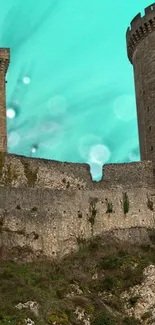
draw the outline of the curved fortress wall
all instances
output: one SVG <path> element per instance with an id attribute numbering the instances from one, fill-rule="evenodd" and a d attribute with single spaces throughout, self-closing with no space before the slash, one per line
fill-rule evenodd
<path id="1" fill-rule="evenodd" d="M 146 243 L 149 239 L 147 232 L 155 228 L 155 191 L 151 188 L 126 188 L 121 186 L 112 186 L 108 189 L 92 190 L 63 190 L 35 188 L 26 188 L 4 187 L 0 186 L 0 258 L 6 258 L 27 260 L 45 256 L 49 258 L 61 257 L 72 252 L 77 250 L 80 244 L 93 237 L 99 235 L 108 235 L 110 232 L 120 240 L 124 240 L 134 243 Z"/>
<path id="2" fill-rule="evenodd" d="M 90 175 L 88 165 L 84 164 L 74 164 L 15 156 L 16 155 L 1 155 L 0 168 L 0 258 L 23 259 L 29 260 L 45 256 L 49 258 L 62 257 L 62 256 L 78 249 L 79 245 L 86 240 L 98 235 L 106 235 L 110 232 L 120 240 L 124 240 L 141 243 L 150 239 L 147 234 L 147 230 L 155 228 L 155 190 L 152 163 L 148 161 L 139 163 L 121 164 L 112 164 L 104 166 L 104 179 L 99 182 L 93 182 Z"/>
<path id="3" fill-rule="evenodd" d="M 128 29 L 126 35 L 128 57 L 130 61 L 133 65 L 136 96 L 137 114 L 138 119 L 139 139 L 140 148 L 141 160 L 151 160 L 153 163 L 153 167 L 155 168 L 155 104 L 155 3 L 145 8 L 145 15 L 142 18 L 140 13 L 132 20 L 131 25 Z"/>

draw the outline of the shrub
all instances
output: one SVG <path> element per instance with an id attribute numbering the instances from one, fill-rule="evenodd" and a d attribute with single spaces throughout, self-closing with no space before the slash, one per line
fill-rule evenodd
<path id="1" fill-rule="evenodd" d="M 110 276 L 107 276 L 104 278 L 102 286 L 103 290 L 111 291 L 114 287 L 116 285 L 117 281 L 116 277 L 112 276 L 108 275 Z"/>
<path id="2" fill-rule="evenodd" d="M 97 213 L 96 206 L 95 202 L 91 202 L 90 205 L 90 210 L 89 208 L 90 212 L 90 216 L 89 219 L 88 219 L 92 226 L 93 226 L 95 222 L 95 218 Z"/>
<path id="3" fill-rule="evenodd" d="M 107 209 L 106 213 L 112 213 L 113 211 L 113 206 L 111 202 L 107 202 Z"/>
<path id="4" fill-rule="evenodd" d="M 124 308 L 123 310 L 123 303 L 120 298 L 120 296 L 116 295 L 112 295 L 112 296 L 105 298 L 104 299 L 105 304 L 109 306 L 113 309 L 114 309 L 119 312 L 123 312 Z"/>
<path id="5" fill-rule="evenodd" d="M 148 319 L 152 316 L 152 312 L 151 311 L 147 311 L 149 312 L 145 312 L 142 316 L 142 319 L 143 321 Z"/>
<path id="6" fill-rule="evenodd" d="M 123 320 L 123 325 L 139 325 L 140 323 L 141 322 L 137 319 L 133 317 L 125 317 Z"/>
<path id="7" fill-rule="evenodd" d="M 129 303 L 132 307 L 135 306 L 135 305 L 139 298 L 139 296 L 134 296 L 129 299 Z"/>
<path id="8" fill-rule="evenodd" d="M 55 312 L 49 317 L 48 322 L 48 324 L 51 325 L 58 324 L 65 325 L 69 324 L 68 315 L 66 313 L 59 310 Z"/>
<path id="9" fill-rule="evenodd" d="M 111 315 L 106 312 L 104 312 L 100 313 L 92 322 L 92 325 L 115 325 L 115 322 L 111 316 Z"/>
<path id="10" fill-rule="evenodd" d="M 118 268 L 121 266 L 122 266 L 123 262 L 122 259 L 117 256 L 111 255 L 112 256 L 108 256 L 104 258 L 103 257 L 100 263 L 100 267 L 105 270 L 110 270 Z"/>
<path id="11" fill-rule="evenodd" d="M 129 209 L 129 200 L 126 192 L 124 193 L 123 194 L 123 204 L 124 214 L 128 213 Z"/>
<path id="12" fill-rule="evenodd" d="M 149 234 L 149 237 L 153 245 L 154 243 L 155 245 L 155 230 L 152 229 Z"/>

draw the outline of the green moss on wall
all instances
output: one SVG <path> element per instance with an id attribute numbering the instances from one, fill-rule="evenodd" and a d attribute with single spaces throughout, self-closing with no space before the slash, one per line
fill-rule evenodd
<path id="1" fill-rule="evenodd" d="M 13 181 L 17 179 L 18 175 L 17 175 L 15 166 L 11 165 L 11 163 L 7 164 L 5 169 L 4 176 L 4 181 L 6 185 L 12 184 Z"/>
<path id="2" fill-rule="evenodd" d="M 3 183 L 6 185 L 12 184 L 12 182 L 16 179 L 17 179 L 16 167 L 12 164 L 10 163 L 12 162 L 9 162 L 5 164 L 5 159 L 6 153 L 0 152 L 0 178 L 3 179 Z"/>
<path id="3" fill-rule="evenodd" d="M 95 222 L 95 218 L 97 213 L 96 204 L 98 201 L 98 199 L 96 198 L 91 198 L 90 200 L 89 211 L 90 215 L 89 213 L 89 217 L 88 219 L 91 224 L 92 228 Z"/>
<path id="4" fill-rule="evenodd" d="M 123 193 L 123 206 L 124 214 L 128 213 L 129 211 L 129 199 L 127 193 L 125 193 L 127 192 Z"/>
<path id="5" fill-rule="evenodd" d="M 113 206 L 112 202 L 107 202 L 107 208 L 106 213 L 112 213 L 113 211 Z"/>
<path id="6" fill-rule="evenodd" d="M 30 166 L 29 162 L 23 161 L 21 161 L 24 167 L 25 177 L 26 175 L 28 186 L 33 187 L 34 187 L 35 184 L 37 180 L 38 168 L 32 170 L 31 166 Z"/>

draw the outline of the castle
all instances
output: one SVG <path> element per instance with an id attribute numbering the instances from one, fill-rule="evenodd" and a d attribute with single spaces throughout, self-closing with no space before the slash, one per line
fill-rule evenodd
<path id="1" fill-rule="evenodd" d="M 62 256 L 78 249 L 79 243 L 95 236 L 110 233 L 118 239 L 138 242 L 149 240 L 148 230 L 155 228 L 155 147 L 154 143 L 155 135 L 155 53 L 154 46 L 155 42 L 155 3 L 145 9 L 145 13 L 143 17 L 139 14 L 133 19 L 126 33 L 128 58 L 133 65 L 134 71 L 140 148 L 141 162 L 118 164 L 110 164 L 103 167 L 103 177 L 100 182 L 92 181 L 88 164 L 66 163 L 42 159 L 28 158 L 7 153 L 6 107 L 5 98 L 5 76 L 9 64 L 10 52 L 7 48 L 0 48 L 0 174 L 0 258 L 6 258 L 15 256 L 29 259 L 45 256 L 49 258 Z"/>

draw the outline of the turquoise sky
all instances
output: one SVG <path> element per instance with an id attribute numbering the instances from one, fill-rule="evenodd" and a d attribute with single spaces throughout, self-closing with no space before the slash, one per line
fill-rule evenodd
<path id="1" fill-rule="evenodd" d="M 7 76 L 7 108 L 8 152 L 30 156 L 72 162 L 86 162 L 90 164 L 93 178 L 98 179 L 101 175 L 101 166 L 106 163 L 130 162 L 139 160 L 139 149 L 132 65 L 127 60 L 125 34 L 128 26 L 133 17 L 139 12 L 144 13 L 143 9 L 151 3 L 146 0 L 116 0 L 112 1 L 100 0 L 30 0 L 24 1 L 18 0 L 8 0 L 1 4 L 0 17 L 0 47 L 11 47 L 11 61 Z"/>

